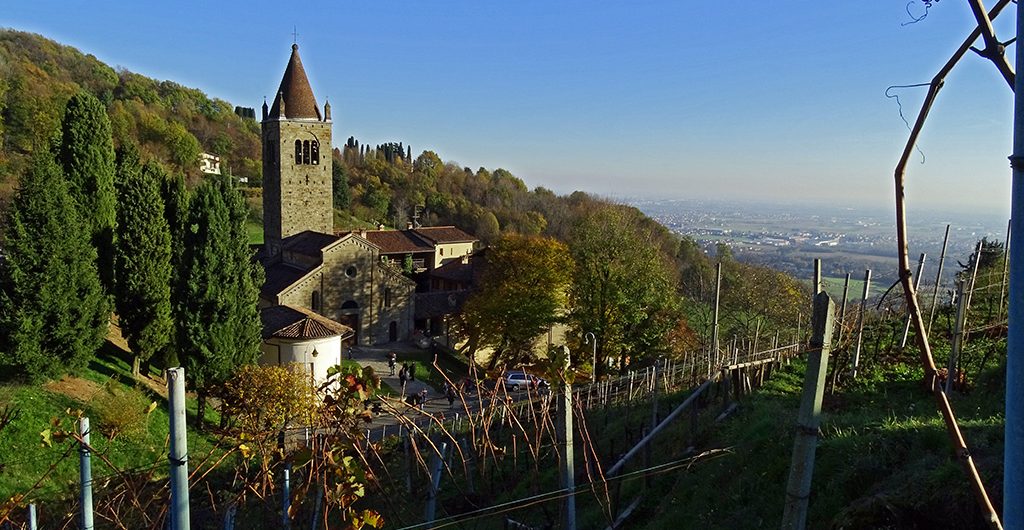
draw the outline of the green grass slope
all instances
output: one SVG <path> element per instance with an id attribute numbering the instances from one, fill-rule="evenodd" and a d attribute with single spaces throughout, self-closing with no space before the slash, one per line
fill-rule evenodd
<path id="1" fill-rule="evenodd" d="M 986 528 L 960 465 L 954 460 L 944 424 L 931 395 L 923 389 L 920 370 L 909 361 L 867 373 L 855 383 L 831 396 L 826 395 L 810 500 L 808 528 L 852 529 L 857 528 Z M 653 490 L 630 523 L 631 528 L 660 529 L 691 528 L 778 528 L 781 522 L 804 369 L 800 362 L 776 374 L 769 383 L 745 401 L 737 414 L 714 431 L 707 447 L 731 447 L 731 455 L 709 460 L 685 472 L 656 478 Z M 1001 504 L 1004 388 L 1005 364 L 987 367 L 968 395 L 954 394 L 953 405 L 974 458 L 997 508 Z"/>

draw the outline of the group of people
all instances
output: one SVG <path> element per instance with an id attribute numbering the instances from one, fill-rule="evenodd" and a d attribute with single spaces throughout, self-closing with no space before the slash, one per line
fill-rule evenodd
<path id="1" fill-rule="evenodd" d="M 415 381 L 416 371 L 416 367 L 415 363 L 403 363 L 397 373 L 403 396 L 405 396 L 408 382 Z M 405 397 L 406 404 L 421 410 L 423 405 L 427 399 L 428 391 L 424 389 L 419 392 L 410 394 Z M 455 386 L 445 382 L 443 392 L 449 403 L 449 407 L 452 408 L 456 399 L 458 396 L 458 392 Z M 396 352 L 388 352 L 388 364 L 390 375 L 395 376 L 398 363 Z"/>

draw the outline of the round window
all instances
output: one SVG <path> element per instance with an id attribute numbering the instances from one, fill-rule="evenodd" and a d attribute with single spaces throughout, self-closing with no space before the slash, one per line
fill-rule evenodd
<path id="1" fill-rule="evenodd" d="M 349 277 L 355 277 L 357 272 L 357 268 L 354 266 L 350 266 L 345 270 L 345 274 Z"/>

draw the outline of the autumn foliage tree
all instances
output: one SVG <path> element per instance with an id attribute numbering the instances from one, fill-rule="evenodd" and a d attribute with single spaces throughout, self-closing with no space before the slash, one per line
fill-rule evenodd
<path id="1" fill-rule="evenodd" d="M 570 247 L 575 264 L 570 293 L 570 320 L 578 335 L 593 331 L 597 340 L 598 376 L 608 358 L 619 358 L 620 367 L 625 367 L 625 357 L 636 358 L 663 353 L 666 349 L 667 332 L 676 327 L 681 316 L 678 309 L 677 280 L 669 258 L 663 253 L 652 232 L 642 221 L 642 214 L 634 210 L 611 206 L 597 207 L 582 218 L 572 233 Z"/>
<path id="2" fill-rule="evenodd" d="M 572 259 L 566 246 L 557 240 L 536 236 L 507 235 L 487 250 L 487 260 L 480 288 L 467 302 L 462 315 L 462 320 L 468 340 L 466 353 L 473 354 L 480 346 L 494 349 L 490 360 L 490 368 L 503 364 L 514 364 L 529 357 L 537 337 L 561 319 L 564 313 L 567 291 L 572 275 Z"/>

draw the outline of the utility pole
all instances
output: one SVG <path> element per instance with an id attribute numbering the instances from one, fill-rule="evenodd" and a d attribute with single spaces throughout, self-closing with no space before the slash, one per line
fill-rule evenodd
<path id="1" fill-rule="evenodd" d="M 720 295 L 722 271 L 722 263 L 720 260 L 717 265 L 716 272 L 715 297 L 714 301 L 713 314 L 712 335 L 710 348 L 709 367 L 707 377 L 710 378 L 711 372 L 710 360 L 713 359 L 717 360 L 719 345 L 719 317 Z"/>
<path id="2" fill-rule="evenodd" d="M 170 512 L 171 530 L 190 530 L 188 478 L 188 461 L 186 427 L 185 374 L 184 368 L 179 367 L 167 369 L 168 388 L 169 418 L 170 423 L 169 428 L 170 448 L 169 452 L 171 501 Z"/>
<path id="3" fill-rule="evenodd" d="M 1004 480 L 1003 521 L 1008 529 L 1018 529 L 1024 527 L 1024 416 L 1024 337 L 1024 244 L 1011 244 L 1009 263 L 1008 327 L 1004 455 Z M 1014 78 L 1014 116 L 1013 153 L 1010 159 L 1012 170 L 1011 197 L 1011 223 L 1010 242 L 1024 241 L 1024 78 L 1024 53 L 1016 53 L 1014 72 L 1021 73 Z M 1024 42 L 1024 3 L 1017 2 L 1016 36 Z"/>
<path id="4" fill-rule="evenodd" d="M 592 332 L 587 332 L 584 336 L 584 344 L 592 343 L 592 364 L 593 376 L 592 380 L 597 382 L 598 375 L 597 352 L 597 346 L 596 335 Z"/>

